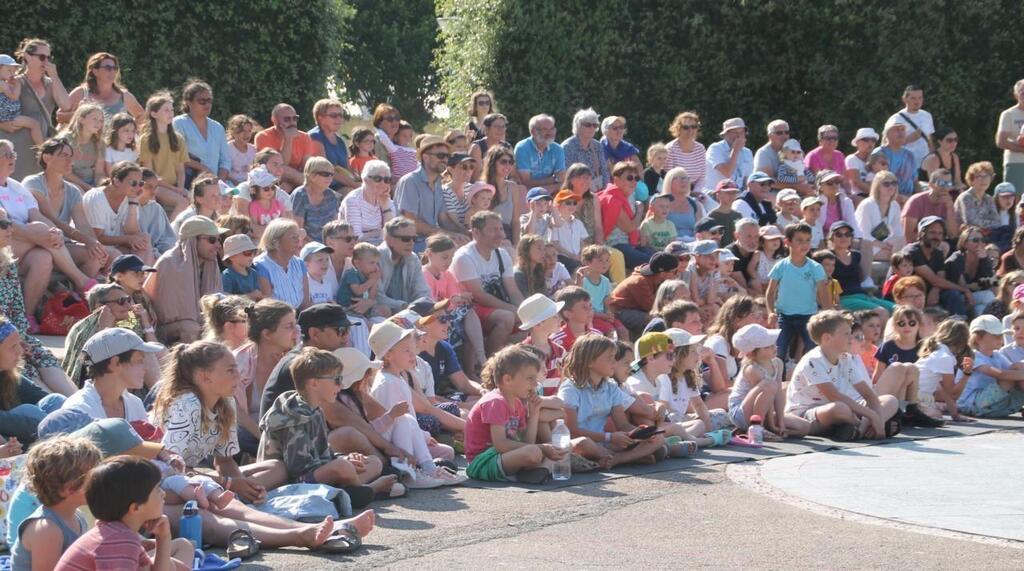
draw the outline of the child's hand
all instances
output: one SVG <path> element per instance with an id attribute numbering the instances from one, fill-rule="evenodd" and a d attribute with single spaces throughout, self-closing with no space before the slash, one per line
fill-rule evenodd
<path id="1" fill-rule="evenodd" d="M 143 530 L 151 533 L 156 539 L 158 543 L 171 541 L 171 531 L 168 517 L 164 514 L 159 517 L 148 521 L 143 524 Z"/>
<path id="2" fill-rule="evenodd" d="M 610 443 L 613 448 L 619 450 L 626 449 L 638 443 L 627 435 L 625 432 L 618 431 L 611 434 Z"/>
<path id="3" fill-rule="evenodd" d="M 539 412 L 543 403 L 541 398 L 536 391 L 532 391 L 527 399 L 528 416 L 535 417 Z"/>
<path id="4" fill-rule="evenodd" d="M 702 361 L 707 362 L 714 358 L 715 354 L 713 350 L 706 346 L 701 346 L 699 350 L 699 357 Z"/>
<path id="5" fill-rule="evenodd" d="M 169 465 L 176 471 L 179 473 L 183 473 L 186 471 L 187 467 L 182 457 L 175 453 L 170 453 L 167 463 Z"/>
<path id="6" fill-rule="evenodd" d="M 973 371 L 973 358 L 966 356 L 962 360 L 961 365 L 961 369 L 965 375 L 971 375 Z"/>
<path id="7" fill-rule="evenodd" d="M 359 453 L 351 453 L 344 456 L 353 466 L 357 472 L 364 472 L 366 468 L 365 463 L 366 457 Z"/>
<path id="8" fill-rule="evenodd" d="M 388 415 L 393 419 L 397 419 L 401 417 L 409 412 L 409 404 L 407 401 L 403 401 L 396 404 L 388 411 Z"/>
<path id="9" fill-rule="evenodd" d="M 545 458 L 554 461 L 560 461 L 571 451 L 558 448 L 551 444 L 541 444 L 540 447 Z"/>

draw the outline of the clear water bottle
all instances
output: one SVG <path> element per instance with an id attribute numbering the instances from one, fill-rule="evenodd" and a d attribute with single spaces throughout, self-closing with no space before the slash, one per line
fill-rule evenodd
<path id="1" fill-rule="evenodd" d="M 750 426 L 747 433 L 748 439 L 752 444 L 763 444 L 764 440 L 763 418 L 759 415 L 753 415 L 750 420 Z"/>
<path id="2" fill-rule="evenodd" d="M 180 537 L 187 539 L 194 545 L 196 549 L 201 549 L 203 545 L 202 538 L 202 522 L 197 503 L 194 499 L 184 504 L 179 526 L 179 533 Z"/>
<path id="3" fill-rule="evenodd" d="M 571 435 L 569 430 L 562 419 L 556 420 L 556 426 L 552 432 L 551 439 L 551 444 L 555 447 L 560 449 L 566 452 L 565 456 L 559 461 L 554 464 L 552 476 L 554 480 L 561 481 L 570 479 L 571 475 Z"/>

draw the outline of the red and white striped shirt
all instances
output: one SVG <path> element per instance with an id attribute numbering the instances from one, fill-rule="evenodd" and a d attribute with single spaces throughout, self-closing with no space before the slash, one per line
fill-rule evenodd
<path id="1" fill-rule="evenodd" d="M 706 166 L 705 162 L 706 148 L 700 143 L 694 140 L 693 149 L 689 153 L 682 150 L 677 139 L 674 139 L 667 145 L 668 153 L 666 168 L 671 169 L 677 167 L 682 167 L 686 170 L 694 189 L 699 190 L 703 190 L 706 174 Z"/>

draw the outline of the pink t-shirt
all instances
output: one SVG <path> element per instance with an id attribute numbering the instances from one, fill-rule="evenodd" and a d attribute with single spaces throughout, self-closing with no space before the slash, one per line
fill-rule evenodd
<path id="1" fill-rule="evenodd" d="M 436 300 L 440 300 L 449 299 L 464 292 L 460 284 L 450 270 L 443 271 L 436 279 L 431 272 L 424 268 L 423 272 L 425 280 L 431 292 L 431 296 Z"/>
<path id="2" fill-rule="evenodd" d="M 845 157 L 840 151 L 836 150 L 832 151 L 832 161 L 830 165 L 826 161 L 827 156 L 822 149 L 818 147 L 808 153 L 805 158 L 805 166 L 816 174 L 822 170 L 828 169 L 843 174 L 845 170 Z"/>
<path id="3" fill-rule="evenodd" d="M 824 213 L 823 230 L 826 234 L 830 231 L 832 224 L 842 219 L 841 205 L 839 200 L 833 200 L 828 203 Z"/>
<path id="4" fill-rule="evenodd" d="M 271 221 L 281 217 L 284 211 L 283 205 L 280 200 L 274 199 L 269 210 L 265 208 L 260 202 L 256 201 L 249 202 L 249 216 L 253 223 L 263 226 L 268 225 Z"/>
<path id="5" fill-rule="evenodd" d="M 527 421 L 526 409 L 522 402 L 517 399 L 513 399 L 514 403 L 509 403 L 498 389 L 485 394 L 472 408 L 466 422 L 465 429 L 465 454 L 468 461 L 472 461 L 475 456 L 481 453 L 492 445 L 490 426 L 495 424 L 504 426 L 507 439 L 521 441 L 520 431 L 525 430 Z"/>
<path id="6" fill-rule="evenodd" d="M 64 552 L 56 567 L 56 571 L 135 571 L 141 568 L 152 566 L 153 562 L 142 545 L 140 535 L 119 521 L 111 522 L 97 521 L 97 525 L 77 539 L 68 550 Z"/>
<path id="7" fill-rule="evenodd" d="M 905 220 L 908 218 L 913 219 L 919 222 L 924 218 L 928 216 L 939 216 L 945 220 L 947 213 L 947 203 L 941 202 L 933 202 L 930 197 L 930 192 L 920 192 L 910 197 L 905 204 L 901 213 L 901 218 Z"/>

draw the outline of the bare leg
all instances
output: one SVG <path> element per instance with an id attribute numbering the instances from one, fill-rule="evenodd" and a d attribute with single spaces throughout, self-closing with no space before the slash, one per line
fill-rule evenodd
<path id="1" fill-rule="evenodd" d="M 635 462 L 646 458 L 653 455 L 660 447 L 664 446 L 664 439 L 659 436 L 641 443 L 631 450 L 613 451 L 613 462 L 612 466 Z"/>
<path id="2" fill-rule="evenodd" d="M 268 548 L 275 548 L 292 546 L 309 547 L 323 543 L 334 530 L 334 518 L 327 518 L 319 524 L 303 524 L 275 517 L 246 507 L 235 500 L 223 513 L 216 515 L 206 510 L 200 510 L 203 526 L 204 538 L 214 545 L 225 547 L 229 536 L 234 529 L 245 529 L 249 531 Z M 164 512 L 169 518 L 173 532 L 177 535 L 182 506 L 165 505 Z M 356 517 L 345 521 L 353 523 L 361 532 L 366 526 L 363 513 Z M 372 517 L 368 528 L 372 530 L 373 524 Z M 239 509 L 234 508 L 235 504 L 244 506 Z"/>
<path id="3" fill-rule="evenodd" d="M 881 395 L 889 395 L 912 404 L 918 402 L 918 386 L 919 370 L 914 364 L 894 363 L 885 369 L 874 386 L 875 392 Z"/>
<path id="4" fill-rule="evenodd" d="M 515 320 L 515 315 L 509 311 L 500 309 L 492 312 L 483 323 L 483 329 L 486 334 L 486 338 L 485 345 L 487 354 L 494 354 L 508 343 L 509 336 L 511 335 Z"/>
<path id="5" fill-rule="evenodd" d="M 53 270 L 53 260 L 50 252 L 42 248 L 27 246 L 20 255 L 15 246 L 15 254 L 18 259 L 19 270 L 23 273 L 23 287 L 26 316 L 34 317 L 43 296 L 47 291 Z"/>
<path id="6" fill-rule="evenodd" d="M 708 409 L 716 409 L 714 408 L 728 409 L 728 399 L 731 391 L 727 389 L 720 392 L 710 394 L 706 400 L 705 403 Z"/>
<path id="7" fill-rule="evenodd" d="M 484 339 L 482 325 L 478 316 L 475 311 L 470 310 L 466 315 L 463 321 L 465 331 L 466 343 L 464 344 L 467 374 L 475 380 L 479 380 L 478 368 L 483 366 L 486 359 L 485 349 L 483 345 L 482 340 Z"/>
<path id="8" fill-rule="evenodd" d="M 81 244 L 65 244 L 65 245 L 75 264 L 81 269 L 83 273 L 91 277 L 97 276 L 102 265 L 99 259 L 93 256 L 87 247 Z"/>
<path id="9" fill-rule="evenodd" d="M 838 424 L 853 424 L 858 423 L 858 418 L 846 404 L 832 402 L 817 408 L 815 417 L 820 427 L 820 431 L 822 432 Z"/>
<path id="10" fill-rule="evenodd" d="M 343 458 L 337 458 L 318 468 L 314 472 L 314 477 L 317 482 L 338 487 L 353 486 L 362 484 L 357 474 L 356 469 L 352 463 Z"/>
<path id="11" fill-rule="evenodd" d="M 38 368 L 40 380 L 51 392 L 70 396 L 77 390 L 64 371 L 58 367 Z"/>
<path id="12" fill-rule="evenodd" d="M 271 490 L 282 485 L 287 482 L 287 470 L 283 462 L 279 460 L 270 460 L 241 467 L 241 471 L 243 475 L 254 478 L 257 482 L 264 486 L 267 490 Z"/>
<path id="13" fill-rule="evenodd" d="M 513 475 L 522 470 L 540 466 L 544 459 L 544 456 L 539 446 L 535 445 L 526 445 L 500 455 L 500 459 L 503 469 L 506 474 Z"/>
<path id="14" fill-rule="evenodd" d="M 377 450 L 365 435 L 357 429 L 349 426 L 337 428 L 331 431 L 328 436 L 329 447 L 336 453 L 348 453 L 355 452 L 363 454 L 365 456 L 374 456 L 381 460 L 385 459 L 381 451 Z"/>

